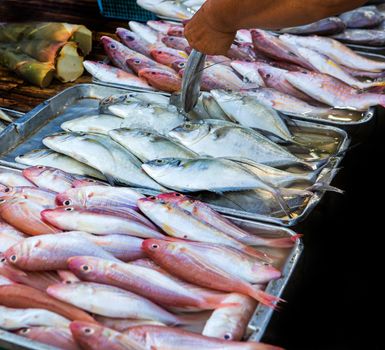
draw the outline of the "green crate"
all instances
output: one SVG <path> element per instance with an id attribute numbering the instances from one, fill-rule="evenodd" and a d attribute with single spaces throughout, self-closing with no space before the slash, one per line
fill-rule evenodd
<path id="1" fill-rule="evenodd" d="M 151 12 L 144 9 L 137 5 L 136 0 L 98 0 L 98 4 L 102 15 L 106 17 L 124 20 L 131 20 L 143 22 L 156 19 L 156 15 Z"/>

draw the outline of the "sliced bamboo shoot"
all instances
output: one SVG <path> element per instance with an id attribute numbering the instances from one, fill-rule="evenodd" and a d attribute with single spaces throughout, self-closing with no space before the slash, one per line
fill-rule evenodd
<path id="1" fill-rule="evenodd" d="M 87 55 L 91 52 L 92 48 L 92 33 L 89 29 L 82 25 L 79 25 L 78 29 L 75 31 L 71 39 L 73 41 L 78 43 L 78 45 L 82 52 L 84 57 L 85 56 Z"/>
<path id="2" fill-rule="evenodd" d="M 54 63 L 58 54 L 60 50 L 66 43 L 64 42 L 60 42 L 44 40 L 34 40 L 30 41 L 23 41 L 17 44 L 15 44 L 18 50 L 42 62 L 49 62 Z"/>
<path id="3" fill-rule="evenodd" d="M 63 82 L 70 82 L 74 81 L 82 75 L 84 71 L 83 64 L 83 57 L 79 55 L 77 43 L 73 42 L 69 42 L 65 45 L 64 45 L 57 58 L 56 63 L 56 78 Z"/>

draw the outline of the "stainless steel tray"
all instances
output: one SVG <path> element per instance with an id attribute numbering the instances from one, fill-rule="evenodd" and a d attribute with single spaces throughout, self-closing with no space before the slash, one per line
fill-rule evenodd
<path id="1" fill-rule="evenodd" d="M 278 297 L 282 297 L 283 292 L 298 261 L 303 250 L 303 245 L 301 240 L 297 239 L 292 249 L 274 249 L 274 255 L 280 257 L 277 265 L 280 269 L 282 273 L 282 277 L 278 280 L 272 281 L 267 285 L 266 292 Z M 277 226 L 270 224 L 226 216 L 239 226 L 251 233 L 259 233 L 266 237 L 273 238 L 285 237 L 290 236 L 294 236 L 296 233 L 287 228 Z M 269 323 L 271 317 L 274 311 L 270 308 L 259 304 L 258 305 L 250 321 L 244 338 L 253 341 L 260 341 Z M 32 349 L 51 350 L 55 348 L 39 343 L 0 329 L 0 347 L 11 350 L 22 349 Z M 16 168 L 0 165 L 0 168 L 12 168 L 18 171 Z M 268 252 L 272 248 L 266 248 L 265 251 Z"/>
<path id="2" fill-rule="evenodd" d="M 0 159 L 8 164 L 13 165 L 16 156 L 38 148 L 43 148 L 42 141 L 44 137 L 60 130 L 60 125 L 65 121 L 83 115 L 96 113 L 99 99 L 115 94 L 128 93 L 126 90 L 91 84 L 81 84 L 69 88 L 41 104 L 9 126 L 1 136 L 0 143 Z M 219 212 L 229 215 L 248 219 L 275 223 L 287 226 L 291 226 L 304 219 L 322 198 L 322 193 L 317 192 L 311 198 L 304 209 L 294 218 L 280 218 L 259 214 L 255 214 L 255 210 L 250 209 L 246 210 L 238 208 L 244 208 L 243 202 L 234 209 L 226 205 L 213 205 Z M 330 163 L 332 168 L 337 168 L 342 156 L 341 152 L 346 151 L 350 141 L 346 132 L 334 127 L 297 120 L 289 120 L 288 124 L 292 131 L 300 129 L 303 136 L 306 132 L 311 131 L 311 135 L 321 137 L 327 137 L 337 143 L 336 150 L 340 154 L 332 159 Z M 333 177 L 328 169 L 324 169 L 319 176 L 325 183 L 329 184 L 335 174 L 334 170 Z M 155 192 L 141 190 L 142 193 L 152 194 Z"/>

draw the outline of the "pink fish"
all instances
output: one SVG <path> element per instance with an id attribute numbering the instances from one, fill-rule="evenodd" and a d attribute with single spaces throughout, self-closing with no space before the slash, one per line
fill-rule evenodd
<path id="1" fill-rule="evenodd" d="M 168 30 L 174 26 L 173 24 L 165 21 L 149 20 L 146 24 L 153 29 L 163 34 L 167 34 Z"/>
<path id="2" fill-rule="evenodd" d="M 1 184 L 5 186 L 32 186 L 34 185 L 19 172 L 9 169 L 0 168 L 0 184 Z"/>
<path id="3" fill-rule="evenodd" d="M 140 37 L 140 36 L 133 32 L 124 28 L 117 28 L 116 31 L 117 36 L 119 37 L 123 44 L 127 46 L 129 48 L 146 56 L 150 57 L 150 55 L 151 45 Z"/>
<path id="4" fill-rule="evenodd" d="M 165 325 L 159 322 L 151 320 L 128 319 L 108 318 L 110 317 L 98 316 L 96 314 L 95 318 L 100 324 L 106 327 L 110 328 L 119 332 L 122 332 L 127 330 L 132 327 L 144 325 L 154 325 L 165 326 Z"/>
<path id="5" fill-rule="evenodd" d="M 183 26 L 175 25 L 173 26 L 171 26 L 167 31 L 167 35 L 171 36 L 182 37 L 184 36 L 184 30 Z"/>
<path id="6" fill-rule="evenodd" d="M 108 56 L 115 66 L 127 72 L 131 72 L 126 62 L 128 58 L 139 56 L 147 57 L 130 49 L 124 45 L 115 40 L 111 38 L 103 35 L 100 39 L 104 47 L 104 49 Z"/>
<path id="7" fill-rule="evenodd" d="M 162 91 L 169 92 L 175 92 L 180 91 L 181 87 L 181 79 L 176 73 L 172 73 L 168 71 L 154 68 L 146 68 L 139 71 L 139 76 L 145 78 L 150 85 L 155 88 Z"/>
<path id="8" fill-rule="evenodd" d="M 5 285 L 14 284 L 16 283 L 6 277 L 0 274 L 0 285 Z"/>
<path id="9" fill-rule="evenodd" d="M 182 37 L 168 36 L 166 36 L 162 38 L 162 42 L 168 47 L 178 50 L 184 51 L 186 52 L 191 51 L 191 49 L 187 39 L 186 39 Z"/>
<path id="10" fill-rule="evenodd" d="M 0 191 L 0 199 L 8 199 L 17 198 L 29 200 L 46 208 L 50 208 L 55 207 L 55 202 L 56 192 L 51 191 L 40 188 L 23 186 L 18 187 L 8 187 Z"/>
<path id="11" fill-rule="evenodd" d="M 57 274 L 59 275 L 61 282 L 66 284 L 75 283 L 80 281 L 81 280 L 77 278 L 75 274 L 68 270 L 57 270 Z"/>
<path id="12" fill-rule="evenodd" d="M 136 57 L 131 57 L 126 60 L 127 65 L 137 74 L 143 69 L 148 68 L 152 68 L 164 70 L 169 72 L 174 73 L 173 69 L 165 65 L 159 63 L 155 61 L 150 58 Z"/>
<path id="13" fill-rule="evenodd" d="M 173 62 L 181 58 L 185 59 L 189 58 L 186 52 L 167 47 L 163 47 L 165 48 L 158 48 L 151 50 L 151 56 L 159 63 L 169 66 L 171 66 Z"/>
<path id="14" fill-rule="evenodd" d="M 109 184 L 104 182 L 93 179 L 83 178 L 79 178 L 81 179 L 77 179 L 72 182 L 72 186 L 73 188 L 77 188 L 91 186 L 104 186 L 111 187 Z"/>
<path id="15" fill-rule="evenodd" d="M 4 221 L 0 219 L 0 253 L 2 253 L 8 249 L 11 246 L 17 243 L 27 237 L 27 236 Z"/>

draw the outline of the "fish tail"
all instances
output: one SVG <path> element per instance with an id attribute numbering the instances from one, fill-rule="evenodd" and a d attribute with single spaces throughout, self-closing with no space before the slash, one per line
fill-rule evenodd
<path id="1" fill-rule="evenodd" d="M 274 310 L 278 310 L 279 308 L 280 307 L 276 304 L 279 302 L 285 302 L 283 299 L 279 298 L 260 290 L 256 290 L 252 287 L 251 286 L 249 296 L 255 299 L 264 305 L 265 305 L 274 309 Z"/>
<path id="2" fill-rule="evenodd" d="M 322 182 L 317 182 L 319 183 L 316 183 L 310 187 L 306 189 L 306 190 L 314 192 L 315 191 L 328 191 L 342 194 L 346 193 L 342 190 L 336 187 Z"/>
<path id="3" fill-rule="evenodd" d="M 282 190 L 277 189 L 276 188 L 274 192 L 273 190 L 273 194 L 278 203 L 286 215 L 290 218 L 292 218 L 293 217 L 291 208 L 290 208 L 285 199 L 281 191 Z"/>
<path id="4" fill-rule="evenodd" d="M 298 235 L 290 236 L 291 237 L 274 238 L 264 239 L 264 242 L 265 246 L 269 247 L 280 248 L 292 248 L 295 243 L 302 235 L 300 234 L 296 234 Z"/>

